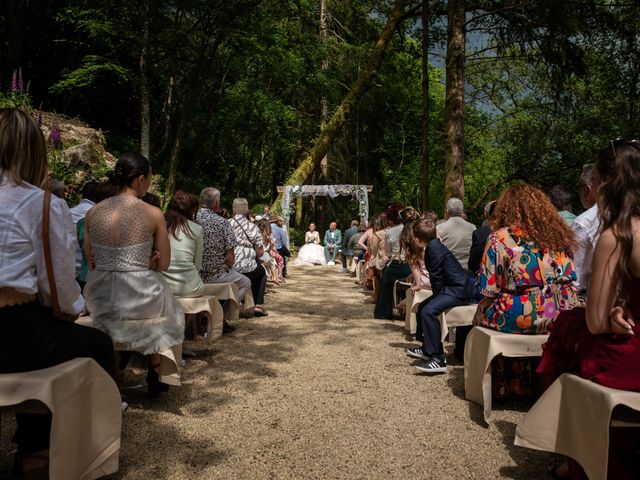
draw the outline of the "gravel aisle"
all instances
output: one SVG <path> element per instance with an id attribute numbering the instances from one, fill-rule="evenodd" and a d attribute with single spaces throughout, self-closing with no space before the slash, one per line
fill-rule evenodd
<path id="1" fill-rule="evenodd" d="M 549 455 L 512 446 L 515 427 L 527 407 L 523 405 L 496 406 L 493 426 L 483 426 L 481 408 L 463 400 L 463 367 L 451 364 L 448 374 L 431 377 L 416 373 L 403 349 L 414 343 L 404 338 L 403 323 L 372 320 L 373 305 L 365 302 L 368 297 L 349 277 L 330 267 L 291 268 L 288 284 L 267 297 L 270 316 L 259 319 L 240 319 L 237 331 L 218 340 L 212 354 L 188 361 L 184 371 L 184 386 L 173 389 L 160 400 L 134 399 L 124 418 L 121 472 L 112 478 L 133 479 L 424 479 L 459 478 L 487 479 L 500 478 L 529 479 L 543 478 Z M 7 472 L 9 431 L 3 423 L 0 474 Z"/>

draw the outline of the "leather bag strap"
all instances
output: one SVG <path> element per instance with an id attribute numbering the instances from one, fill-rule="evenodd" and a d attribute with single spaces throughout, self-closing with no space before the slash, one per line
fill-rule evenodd
<path id="1" fill-rule="evenodd" d="M 42 223 L 42 236 L 44 255 L 48 281 L 50 289 L 51 305 L 54 317 L 59 318 L 60 314 L 60 309 L 58 301 L 57 289 L 53 267 L 51 254 L 49 229 L 50 223 L 49 219 L 50 217 L 51 191 L 45 190 L 44 194 Z"/>

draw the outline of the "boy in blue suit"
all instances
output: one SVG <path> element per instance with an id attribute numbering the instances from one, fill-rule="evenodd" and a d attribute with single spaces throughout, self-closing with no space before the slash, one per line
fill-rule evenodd
<path id="1" fill-rule="evenodd" d="M 445 373 L 447 369 L 441 336 L 441 330 L 439 317 L 442 312 L 450 308 L 468 304 L 478 296 L 475 281 L 462 266 L 452 253 L 436 236 L 435 224 L 429 218 L 413 222 L 414 237 L 425 244 L 425 265 L 429 275 L 433 295 L 422 303 L 419 310 L 419 321 L 415 339 L 422 342 L 424 346 L 407 349 L 407 355 L 425 361 L 415 367 L 420 371 L 430 373 Z"/>

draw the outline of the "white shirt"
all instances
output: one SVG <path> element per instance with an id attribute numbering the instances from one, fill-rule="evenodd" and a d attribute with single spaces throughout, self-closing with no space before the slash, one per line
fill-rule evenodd
<path id="1" fill-rule="evenodd" d="M 87 199 L 82 199 L 79 204 L 74 207 L 70 209 L 74 225 L 77 225 L 78 222 L 85 217 L 87 213 L 96 203 L 92 201 Z M 80 273 L 82 261 L 82 252 L 79 246 L 76 250 L 75 258 L 75 262 L 76 276 Z M 76 233 L 77 236 L 77 230 Z"/>
<path id="2" fill-rule="evenodd" d="M 95 205 L 95 202 L 83 198 L 76 206 L 70 209 L 74 225 L 77 225 L 78 221 L 86 216 L 87 212 Z"/>
<path id="3" fill-rule="evenodd" d="M 43 190 L 26 183 L 18 187 L 13 181 L 4 176 L 0 179 L 0 244 L 0 287 L 13 288 L 24 293 L 37 294 L 44 305 L 50 306 L 50 290 L 46 271 L 42 241 Z M 50 211 L 50 243 L 53 267 L 56 279 L 59 305 L 62 312 L 72 314 L 79 314 L 85 311 L 85 301 L 75 280 L 74 257 L 77 246 L 76 234 L 69 208 L 63 200 L 52 195 Z"/>
<path id="4" fill-rule="evenodd" d="M 384 246 L 385 252 L 390 261 L 398 261 L 405 262 L 404 254 L 401 249 L 399 239 L 401 234 L 404 227 L 403 223 L 391 227 L 386 230 L 385 242 Z"/>
<path id="5" fill-rule="evenodd" d="M 575 234 L 573 254 L 574 252 L 574 267 L 577 275 L 577 279 L 575 285 L 579 291 L 587 289 L 592 271 L 592 262 L 596 244 L 599 238 L 600 230 L 600 224 L 599 211 L 596 204 L 574 219 L 571 227 Z"/>

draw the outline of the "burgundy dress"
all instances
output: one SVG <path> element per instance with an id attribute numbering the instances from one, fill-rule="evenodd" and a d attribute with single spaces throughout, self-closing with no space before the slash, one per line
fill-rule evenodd
<path id="1" fill-rule="evenodd" d="M 621 390 L 640 392 L 640 278 L 635 277 L 632 282 L 629 307 L 637 325 L 633 326 L 634 335 L 591 334 L 587 327 L 584 308 L 577 308 L 565 312 L 561 312 L 553 326 L 548 342 L 544 346 L 544 352 L 537 372 L 550 383 L 563 373 L 574 373 L 604 386 Z"/>

